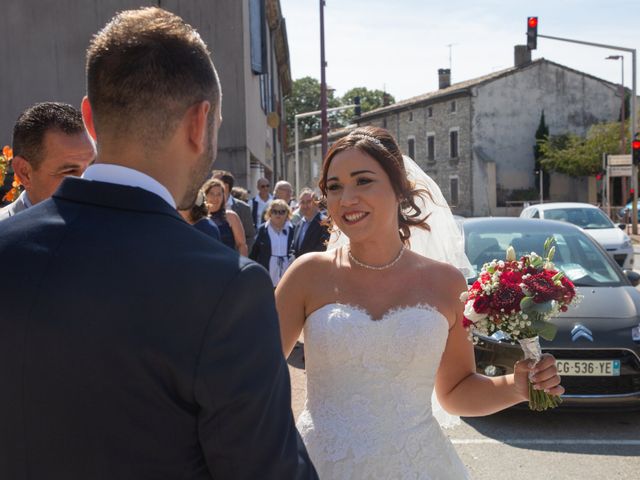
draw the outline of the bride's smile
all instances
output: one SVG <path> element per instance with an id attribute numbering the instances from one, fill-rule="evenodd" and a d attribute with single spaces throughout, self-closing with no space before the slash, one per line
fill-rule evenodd
<path id="1" fill-rule="evenodd" d="M 327 209 L 336 224 L 349 238 L 355 249 L 363 242 L 369 243 L 372 241 L 377 243 L 384 238 L 393 238 L 398 232 L 398 199 L 388 175 L 380 164 L 368 154 L 358 149 L 351 148 L 337 154 L 329 167 L 327 177 Z M 388 251 L 378 251 L 375 255 L 383 259 L 387 256 L 393 257 L 400 246 L 393 244 Z"/>

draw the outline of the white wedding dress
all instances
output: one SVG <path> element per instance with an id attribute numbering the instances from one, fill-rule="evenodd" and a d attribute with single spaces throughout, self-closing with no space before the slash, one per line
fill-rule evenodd
<path id="1" fill-rule="evenodd" d="M 435 376 L 448 335 L 448 322 L 435 308 L 425 305 L 399 308 L 388 312 L 380 319 L 373 320 L 367 312 L 356 306 L 334 303 L 319 308 L 306 318 L 304 330 L 305 361 L 307 376 L 307 397 L 304 410 L 296 423 L 321 480 L 376 479 L 468 479 L 468 474 L 452 445 L 432 415 L 431 400 Z"/>

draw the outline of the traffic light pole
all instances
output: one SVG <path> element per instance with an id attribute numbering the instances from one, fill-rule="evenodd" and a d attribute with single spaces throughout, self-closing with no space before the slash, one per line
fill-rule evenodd
<path id="1" fill-rule="evenodd" d="M 602 48 L 628 52 L 632 54 L 632 85 L 631 106 L 630 138 L 634 140 L 637 129 L 637 116 L 636 93 L 636 49 L 604 44 L 589 42 L 546 35 L 537 34 L 538 37 L 566 42 L 573 43 Z M 638 165 L 634 162 L 632 166 L 632 186 L 633 190 L 632 215 L 632 234 L 638 235 L 638 210 L 637 206 L 638 200 Z"/>

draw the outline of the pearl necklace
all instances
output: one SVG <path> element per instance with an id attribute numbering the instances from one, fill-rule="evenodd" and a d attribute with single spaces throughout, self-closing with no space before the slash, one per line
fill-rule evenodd
<path id="1" fill-rule="evenodd" d="M 370 265 L 362 262 L 356 259 L 352 254 L 349 248 L 348 255 L 349 259 L 354 263 L 360 267 L 372 270 L 376 270 L 378 271 L 387 269 L 395 265 L 401 258 L 403 254 L 406 249 L 407 248 L 403 245 L 396 257 L 389 263 L 384 265 L 378 266 Z"/>

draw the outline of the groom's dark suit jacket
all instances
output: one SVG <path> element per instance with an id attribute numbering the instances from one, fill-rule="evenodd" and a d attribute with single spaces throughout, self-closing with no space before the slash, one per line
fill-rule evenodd
<path id="1" fill-rule="evenodd" d="M 9 480 L 36 479 L 84 480 L 97 479 L 264 479 L 317 478 L 291 418 L 289 373 L 282 352 L 271 281 L 265 270 L 190 226 L 160 197 L 139 188 L 68 178 L 52 198 L 0 223 L 0 265 L 3 281 L 0 299 L 0 478 Z"/>

